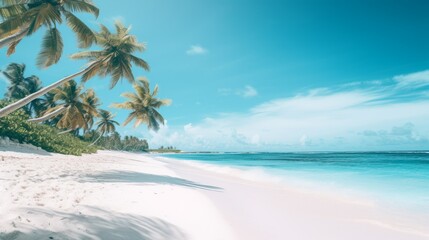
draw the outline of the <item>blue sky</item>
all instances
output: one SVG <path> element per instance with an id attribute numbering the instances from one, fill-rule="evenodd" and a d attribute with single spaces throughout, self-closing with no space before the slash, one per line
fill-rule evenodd
<path id="1" fill-rule="evenodd" d="M 147 76 L 153 86 L 160 85 L 160 97 L 173 99 L 173 104 L 160 110 L 168 120 L 166 125 L 159 133 L 148 132 L 146 128 L 119 127 L 119 132 L 147 138 L 152 146 L 173 145 L 186 150 L 294 151 L 309 150 L 377 150 L 428 149 L 429 141 L 429 97 L 429 48 L 429 2 L 424 0 L 370 1 L 337 1 L 327 0 L 285 1 L 275 0 L 267 1 L 221 0 L 217 1 L 125 0 L 118 2 L 95 0 L 101 11 L 97 21 L 90 16 L 80 15 L 96 30 L 98 22 L 109 25 L 118 19 L 132 26 L 132 33 L 147 44 L 147 51 L 139 55 L 149 62 L 152 68 L 149 73 L 135 68 L 135 76 Z M 0 68 L 11 62 L 27 63 L 27 74 L 37 74 L 46 85 L 64 76 L 78 71 L 85 62 L 71 61 L 67 56 L 77 51 L 74 35 L 66 28 L 62 28 L 66 52 L 58 65 L 40 71 L 33 65 L 41 40 L 41 32 L 24 40 L 13 56 L 6 58 L 4 49 L 0 50 Z M 124 101 L 120 94 L 133 88 L 125 81 L 108 91 L 108 80 L 95 78 L 85 85 L 96 89 L 106 109 L 111 103 Z M 123 121 L 128 112 L 109 108 L 116 113 L 119 121 Z M 0 80 L 0 94 L 4 94 L 5 82 Z"/>

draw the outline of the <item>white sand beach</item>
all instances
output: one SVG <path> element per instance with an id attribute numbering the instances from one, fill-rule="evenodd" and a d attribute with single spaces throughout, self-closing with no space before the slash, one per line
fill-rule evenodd
<path id="1" fill-rule="evenodd" d="M 239 239 L 252 240 L 313 239 L 400 240 L 429 239 L 428 218 L 422 218 L 414 222 L 402 222 L 400 216 L 391 216 L 372 204 L 362 201 L 350 201 L 327 194 L 304 192 L 292 188 L 248 180 L 236 176 L 214 172 L 190 166 L 177 161 L 147 155 L 105 151 L 80 157 L 52 154 L 40 150 L 9 146 L 8 148 L 0 148 L 0 240 L 37 239 L 135 239 L 220 240 Z"/>

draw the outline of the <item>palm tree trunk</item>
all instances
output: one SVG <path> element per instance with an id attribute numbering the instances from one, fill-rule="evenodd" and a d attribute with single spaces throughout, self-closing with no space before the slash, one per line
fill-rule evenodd
<path id="1" fill-rule="evenodd" d="M 101 135 L 100 133 L 100 135 L 94 142 L 89 145 L 90 146 L 94 145 L 104 134 L 103 132 Z"/>
<path id="2" fill-rule="evenodd" d="M 36 123 L 45 121 L 50 119 L 60 114 L 65 111 L 67 107 L 66 106 L 62 106 L 62 107 L 54 111 L 43 116 L 38 118 L 30 119 L 27 121 L 32 122 L 36 122 Z"/>
<path id="3" fill-rule="evenodd" d="M 68 133 L 77 129 L 77 128 L 72 129 L 74 128 L 63 131 L 59 133 L 58 134 L 58 135 Z"/>
<path id="4" fill-rule="evenodd" d="M 5 116 L 22 107 L 26 105 L 35 99 L 43 95 L 69 81 L 76 77 L 81 75 L 91 70 L 97 63 L 98 62 L 94 62 L 84 69 L 76 73 L 61 79 L 58 81 L 46 87 L 42 88 L 42 89 L 23 98 L 1 109 L 0 110 L 0 118 Z"/>
<path id="5" fill-rule="evenodd" d="M 20 40 L 26 36 L 28 32 L 29 28 L 28 26 L 11 35 L 0 39 L 0 48 L 1 48 L 14 42 Z"/>

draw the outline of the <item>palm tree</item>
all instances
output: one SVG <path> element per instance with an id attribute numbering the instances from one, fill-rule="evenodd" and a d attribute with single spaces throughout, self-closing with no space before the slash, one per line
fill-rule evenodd
<path id="1" fill-rule="evenodd" d="M 32 76 L 29 78 L 27 78 L 26 84 L 26 88 L 28 92 L 28 94 L 26 94 L 26 96 L 30 94 L 34 93 L 38 91 L 42 88 L 42 83 L 38 77 Z M 41 113 L 42 109 L 42 98 L 37 98 L 28 104 L 27 107 L 28 112 L 31 116 L 32 113 L 37 116 Z"/>
<path id="2" fill-rule="evenodd" d="M 6 68 L 5 71 L 1 71 L 9 83 L 9 84 L 7 88 L 7 92 L 5 93 L 5 97 L 9 99 L 20 99 L 28 95 L 27 82 L 31 81 L 36 78 L 38 78 L 36 76 L 32 76 L 27 78 L 24 74 L 26 68 L 25 64 L 10 63 Z"/>
<path id="3" fill-rule="evenodd" d="M 113 120 L 114 116 L 111 112 L 105 110 L 101 110 L 99 111 L 100 119 L 97 123 L 97 130 L 100 134 L 100 135 L 91 145 L 95 144 L 100 138 L 106 134 L 113 132 L 116 130 L 115 125 L 119 125 L 119 123 L 118 122 Z"/>
<path id="4" fill-rule="evenodd" d="M 98 117 L 99 115 L 98 108 L 101 104 L 98 97 L 95 95 L 95 91 L 92 89 L 88 89 L 82 96 L 82 102 L 87 106 L 87 110 L 84 117 L 88 125 L 88 129 L 92 128 L 92 127 L 94 123 L 94 117 Z"/>
<path id="5" fill-rule="evenodd" d="M 57 88 L 54 92 L 54 100 L 58 102 L 57 106 L 47 110 L 45 116 L 37 119 L 33 119 L 32 121 L 37 122 L 45 121 L 56 116 L 60 116 L 56 125 L 60 129 L 76 130 L 80 128 L 88 129 L 87 117 L 85 118 L 86 114 L 94 114 L 94 112 L 98 112 L 93 107 L 85 103 L 83 100 L 84 96 L 88 93 L 84 92 L 82 94 L 83 87 L 78 85 L 74 80 L 68 82 L 61 87 Z"/>
<path id="6" fill-rule="evenodd" d="M 101 46 L 103 50 L 95 51 L 88 51 L 79 53 L 72 55 L 72 59 L 86 59 L 90 62 L 84 69 L 76 73 L 66 77 L 42 89 L 41 90 L 5 107 L 0 110 L 0 117 L 3 117 L 27 104 L 33 100 L 41 96 L 76 77 L 82 75 L 82 81 L 86 82 L 87 81 L 96 75 L 103 76 L 101 77 L 111 76 L 111 82 L 110 87 L 113 88 L 120 79 L 125 78 L 132 82 L 135 80 L 131 69 L 132 63 L 149 71 L 149 65 L 142 59 L 132 54 L 137 51 L 142 51 L 145 49 L 144 44 L 138 43 L 138 42 L 135 36 L 129 34 L 130 29 L 125 27 L 122 23 L 116 21 L 115 25 L 116 29 L 116 33 L 112 33 L 103 25 L 101 25 L 101 31 L 96 34 L 97 44 Z"/>
<path id="7" fill-rule="evenodd" d="M 48 125 L 55 126 L 59 120 L 58 117 L 42 116 L 44 114 L 46 114 L 47 110 L 48 110 L 57 106 L 58 105 L 54 98 L 55 98 L 55 93 L 50 92 L 46 94 L 40 100 L 40 108 L 39 112 L 41 112 L 36 116 L 38 116 L 44 119 L 37 121 L 40 122 L 45 121 Z M 38 120 L 36 119 L 32 119 L 32 121 Z"/>
<path id="8" fill-rule="evenodd" d="M 169 105 L 172 101 L 168 99 L 157 99 L 156 96 L 158 92 L 158 86 L 156 85 L 152 93 L 150 91 L 149 83 L 147 79 L 143 78 L 139 78 L 137 82 L 133 86 L 136 93 L 125 93 L 121 95 L 125 97 L 129 99 L 129 100 L 123 103 L 113 104 L 113 107 L 131 110 L 132 111 L 127 118 L 123 124 L 125 126 L 130 122 L 135 119 L 134 127 L 136 127 L 143 123 L 147 124 L 148 128 L 149 129 L 157 131 L 159 130 L 160 124 L 164 124 L 164 119 L 161 114 L 156 110 L 162 106 Z"/>
<path id="9" fill-rule="evenodd" d="M 47 29 L 42 43 L 42 47 L 37 60 L 38 67 L 48 67 L 58 62 L 62 54 L 63 44 L 61 35 L 57 28 L 65 19 L 68 26 L 76 33 L 80 47 L 85 48 L 90 47 L 96 39 L 95 35 L 90 28 L 86 25 L 77 17 L 72 13 L 79 12 L 91 13 L 98 18 L 99 9 L 93 5 L 92 0 L 3 0 L 0 9 L 0 18 L 4 20 L 0 24 L 0 48 L 8 45 L 7 55 L 14 53 L 16 47 L 23 38 L 36 32 L 44 25 Z"/>
<path id="10" fill-rule="evenodd" d="M 57 103 L 54 98 L 55 97 L 55 93 L 50 92 L 46 94 L 41 99 L 41 104 L 42 112 L 44 112 L 49 109 L 57 106 Z"/>
<path id="11" fill-rule="evenodd" d="M 12 100 L 16 99 L 20 99 L 32 93 L 36 92 L 41 89 L 41 82 L 38 77 L 33 75 L 29 77 L 25 77 L 24 73 L 26 68 L 25 64 L 12 63 L 7 66 L 5 71 L 2 72 L 3 74 L 9 82 L 9 85 L 5 94 L 5 97 Z M 26 107 L 26 111 L 30 114 L 33 112 L 38 113 L 40 105 L 40 99 L 36 99 L 32 102 Z"/>

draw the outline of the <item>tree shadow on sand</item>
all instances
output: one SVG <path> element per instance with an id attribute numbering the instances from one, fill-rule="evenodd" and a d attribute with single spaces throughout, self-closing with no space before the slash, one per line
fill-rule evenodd
<path id="1" fill-rule="evenodd" d="M 17 225 L 17 230 L 6 233 L 0 233 L 0 240 L 19 240 L 42 239 L 73 240 L 77 239 L 82 240 L 98 239 L 109 240 L 150 240 L 187 240 L 186 235 L 176 226 L 170 223 L 160 219 L 121 213 L 109 212 L 93 207 L 87 207 L 83 210 L 89 212 L 84 214 L 78 213 L 69 213 L 54 211 L 46 211 L 38 209 L 25 209 L 34 214 L 47 220 L 52 226 L 63 226 L 63 230 L 60 230 L 48 227 L 43 228 L 34 226 L 27 222 Z"/>
<path id="2" fill-rule="evenodd" d="M 214 186 L 206 185 L 197 183 L 186 179 L 175 177 L 168 176 L 164 175 L 157 175 L 138 172 L 122 171 L 112 171 L 91 175 L 87 175 L 83 177 L 83 181 L 98 182 L 115 182 L 132 183 L 153 184 L 157 184 L 174 185 L 187 187 L 207 190 L 218 191 L 222 190 L 222 188 Z"/>
<path id="3" fill-rule="evenodd" d="M 10 153 L 6 153 L 7 151 L 23 153 L 30 154 L 45 156 L 52 156 L 52 154 L 42 149 L 34 148 L 29 148 L 20 146 L 16 147 L 16 146 L 11 147 L 0 145 L 0 159 L 1 161 L 1 156 L 8 157 L 12 156 L 11 155 Z"/>

